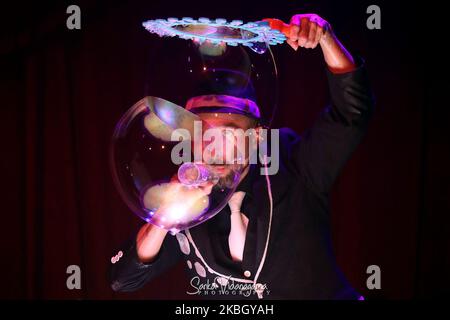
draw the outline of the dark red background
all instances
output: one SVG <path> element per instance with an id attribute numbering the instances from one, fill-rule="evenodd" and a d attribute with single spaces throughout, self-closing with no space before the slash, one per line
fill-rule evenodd
<path id="1" fill-rule="evenodd" d="M 129 212 L 114 188 L 108 166 L 108 145 L 115 124 L 124 111 L 143 96 L 141 69 L 145 59 L 142 48 L 150 35 L 140 26 L 143 20 L 155 18 L 193 16 L 220 17 L 253 21 L 266 17 L 277 17 L 287 21 L 295 13 L 316 12 L 331 22 L 338 36 L 350 50 L 364 56 L 377 100 L 377 108 L 367 136 L 347 165 L 336 183 L 332 197 L 333 238 L 339 264 L 353 285 L 369 298 L 398 299 L 417 297 L 439 297 L 450 293 L 449 174 L 448 113 L 443 112 L 446 105 L 438 100 L 440 80 L 432 77 L 431 71 L 438 71 L 443 67 L 436 52 L 436 43 L 428 41 L 436 30 L 431 12 L 440 11 L 430 3 L 416 8 L 412 2 L 330 1 L 276 1 L 272 3 L 215 1 L 201 3 L 165 1 L 76 1 L 82 12 L 82 30 L 69 30 L 65 27 L 67 2 L 29 4 L 18 1 L 2 6 L 1 33 L 1 124 L 2 150 L 0 160 L 2 206 L 0 273 L 2 277 L 0 298 L 108 299 L 113 298 L 185 298 L 186 285 L 182 263 L 139 292 L 130 294 L 114 294 L 110 288 L 106 277 L 109 260 L 117 248 L 142 222 Z M 274 48 L 280 74 L 280 106 L 276 121 L 277 126 L 289 126 L 300 133 L 311 124 L 328 100 L 322 56 L 319 49 L 294 51 L 285 45 Z M 382 289 L 369 291 L 365 286 L 366 267 L 372 264 L 380 265 L 382 273 Z M 66 289 L 66 267 L 72 264 L 80 265 L 82 272 L 82 290 Z M 366 29 L 366 7 L 378 3 L 382 12 L 382 30 Z"/>

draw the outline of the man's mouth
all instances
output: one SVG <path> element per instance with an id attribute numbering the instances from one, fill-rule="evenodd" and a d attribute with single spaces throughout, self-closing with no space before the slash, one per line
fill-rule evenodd
<path id="1" fill-rule="evenodd" d="M 213 165 L 211 166 L 215 169 L 214 170 L 220 173 L 224 172 L 226 168 L 226 166 L 224 165 Z"/>

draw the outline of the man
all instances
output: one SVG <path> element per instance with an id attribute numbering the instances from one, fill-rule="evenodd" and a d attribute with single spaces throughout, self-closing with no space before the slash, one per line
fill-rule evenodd
<path id="1" fill-rule="evenodd" d="M 133 240 L 124 246 L 119 255 L 119 259 L 113 259 L 111 274 L 112 288 L 117 291 L 130 291 L 138 289 L 184 257 L 191 278 L 192 294 L 203 294 L 205 298 L 222 299 L 258 298 L 281 299 L 357 299 L 362 298 L 348 283 L 336 264 L 330 240 L 329 193 L 339 172 L 364 135 L 373 109 L 372 97 L 362 64 L 354 59 L 335 36 L 328 22 L 314 14 L 300 14 L 292 17 L 288 43 L 293 49 L 321 47 L 326 64 L 332 103 L 323 113 L 315 124 L 300 137 L 288 129 L 280 129 L 280 160 L 278 173 L 272 176 L 260 175 L 258 166 L 247 164 L 238 186 L 227 207 L 211 219 L 174 237 L 167 235 L 167 231 L 150 224 L 144 225 Z M 201 99 L 194 99 L 194 106 L 189 106 L 201 119 L 212 126 L 230 126 L 229 109 L 236 108 L 238 101 L 226 108 L 227 117 L 220 117 L 220 108 L 212 113 L 206 109 L 194 110 L 202 105 Z M 255 113 L 239 111 L 232 115 L 232 126 L 245 130 L 257 126 Z M 227 290 L 228 294 L 220 293 L 221 286 Z"/>

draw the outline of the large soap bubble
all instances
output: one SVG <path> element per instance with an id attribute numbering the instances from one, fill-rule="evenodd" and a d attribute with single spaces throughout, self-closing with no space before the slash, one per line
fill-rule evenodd
<path id="1" fill-rule="evenodd" d="M 207 159 L 205 151 L 208 147 L 204 133 L 205 129 L 217 129 L 228 133 L 228 127 L 235 127 L 234 121 L 236 114 L 246 117 L 261 126 L 270 126 L 276 105 L 277 76 L 275 62 L 268 43 L 260 42 L 249 45 L 238 45 L 224 41 L 212 41 L 196 38 L 191 40 L 151 36 L 147 47 L 143 45 L 143 50 L 148 50 L 148 60 L 144 66 L 143 98 L 128 110 L 118 122 L 111 143 L 111 168 L 116 186 L 122 198 L 133 212 L 146 221 L 168 230 L 173 234 L 206 221 L 222 210 L 236 188 L 245 169 L 248 154 L 237 148 L 231 148 L 232 154 L 225 164 L 216 163 L 217 159 Z M 227 26 L 214 29 L 215 34 L 224 37 L 238 37 L 235 30 Z M 221 125 L 216 128 L 201 117 L 206 113 L 221 119 Z M 233 145 L 236 137 L 224 135 L 226 145 Z M 195 32 L 211 34 L 211 30 L 201 25 Z M 189 30 L 189 26 L 177 26 L 178 29 Z"/>

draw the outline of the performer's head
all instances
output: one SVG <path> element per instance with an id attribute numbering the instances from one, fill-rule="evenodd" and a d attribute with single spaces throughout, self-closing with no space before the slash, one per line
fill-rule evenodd
<path id="1" fill-rule="evenodd" d="M 223 152 L 203 152 L 203 161 L 215 164 L 215 167 L 221 176 L 231 174 L 236 163 L 230 163 L 230 151 L 234 152 L 235 160 L 239 157 L 241 158 L 241 169 L 247 167 L 250 152 L 256 152 L 256 140 L 261 118 L 260 109 L 256 102 L 256 93 L 249 74 L 235 70 L 225 69 L 209 69 L 201 74 L 201 78 L 197 84 L 193 96 L 189 98 L 186 104 L 186 109 L 198 115 L 203 122 L 205 129 L 215 128 L 224 132 Z M 208 147 L 203 144 L 203 148 L 208 151 Z"/>
<path id="2" fill-rule="evenodd" d="M 256 147 L 258 136 L 260 115 L 258 106 L 253 100 L 246 98 L 227 95 L 219 95 L 212 94 L 192 97 L 186 105 L 186 109 L 198 115 L 203 123 L 204 130 L 217 130 L 223 139 L 222 144 L 223 148 L 221 152 L 216 149 L 207 146 L 215 141 L 203 141 L 203 161 L 213 166 L 213 167 L 222 178 L 221 184 L 227 185 L 227 179 L 233 179 L 233 173 L 238 165 L 244 171 L 248 166 L 250 153 L 258 151 Z"/>

